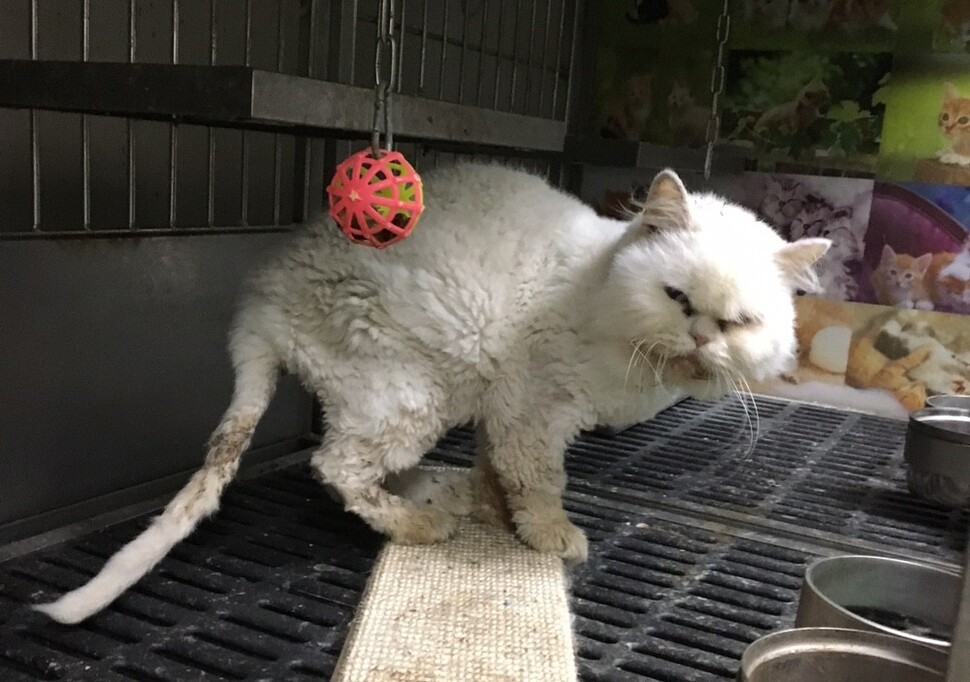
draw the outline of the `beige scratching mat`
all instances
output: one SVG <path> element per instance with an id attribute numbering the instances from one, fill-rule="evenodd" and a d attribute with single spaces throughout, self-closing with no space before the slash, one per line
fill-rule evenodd
<path id="1" fill-rule="evenodd" d="M 428 546 L 403 546 L 388 544 L 381 552 L 333 678 L 336 682 L 576 682 L 576 673 L 565 577 L 561 559 L 527 549 L 506 531 L 464 520 L 453 538 L 445 543 Z"/>

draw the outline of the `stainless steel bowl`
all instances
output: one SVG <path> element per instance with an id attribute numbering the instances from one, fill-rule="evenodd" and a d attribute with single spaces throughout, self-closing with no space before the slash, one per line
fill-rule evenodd
<path id="1" fill-rule="evenodd" d="M 945 653 L 927 646 L 878 633 L 832 628 L 804 628 L 778 632 L 762 637 L 749 646 L 743 655 L 737 680 L 744 682 L 943 682 L 947 663 Z"/>
<path id="2" fill-rule="evenodd" d="M 807 567 L 795 623 L 796 627 L 824 627 L 847 628 L 883 633 L 942 650 L 948 650 L 959 607 L 962 583 L 959 574 L 917 562 L 862 555 L 847 555 L 816 560 Z"/>
<path id="3" fill-rule="evenodd" d="M 913 412 L 910 417 L 905 446 L 905 459 L 907 463 L 907 484 L 914 494 L 944 505 L 959 506 L 970 504 L 970 410 L 932 407 Z"/>
<path id="4" fill-rule="evenodd" d="M 970 410 L 970 395 L 961 395 L 939 394 L 928 397 L 926 401 L 926 406 L 933 408 L 950 408 Z"/>

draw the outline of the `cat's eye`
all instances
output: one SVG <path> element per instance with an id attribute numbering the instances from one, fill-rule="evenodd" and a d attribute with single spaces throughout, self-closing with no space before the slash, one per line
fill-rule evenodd
<path id="1" fill-rule="evenodd" d="M 681 306 L 685 315 L 689 317 L 693 314 L 693 308 L 687 294 L 681 290 L 665 284 L 664 291 L 669 298 Z"/>
<path id="2" fill-rule="evenodd" d="M 904 278 L 907 279 L 911 279 L 913 275 L 909 272 L 908 272 L 904 274 Z"/>
<path id="3" fill-rule="evenodd" d="M 949 114 L 947 113 L 943 113 L 941 116 L 941 120 L 946 121 L 950 120 L 949 119 Z"/>
<path id="4" fill-rule="evenodd" d="M 735 319 L 730 320 L 724 319 L 718 319 L 716 323 L 720 331 L 723 333 L 732 328 L 736 328 L 746 327 L 755 324 L 755 319 L 747 315 L 742 314 Z"/>
<path id="5" fill-rule="evenodd" d="M 970 117 L 965 116 L 961 116 L 958 120 L 958 124 L 964 125 L 970 122 Z"/>

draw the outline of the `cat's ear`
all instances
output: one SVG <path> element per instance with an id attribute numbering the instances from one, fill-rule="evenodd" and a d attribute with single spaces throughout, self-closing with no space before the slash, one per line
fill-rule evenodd
<path id="1" fill-rule="evenodd" d="M 950 82 L 944 83 L 943 101 L 946 102 L 955 99 L 959 98 L 959 95 L 954 84 Z"/>
<path id="2" fill-rule="evenodd" d="M 933 253 L 927 253 L 915 259 L 915 263 L 921 274 L 925 274 L 925 273 L 931 262 L 933 257 Z"/>
<path id="3" fill-rule="evenodd" d="M 888 262 L 896 258 L 896 253 L 889 244 L 885 244 L 882 251 L 881 258 L 881 262 Z"/>
<path id="4" fill-rule="evenodd" d="M 832 244 L 831 240 L 822 238 L 806 238 L 785 245 L 774 254 L 775 261 L 785 280 L 793 289 L 816 290 L 818 282 L 813 266 L 828 250 Z"/>
<path id="5" fill-rule="evenodd" d="M 651 202 L 660 200 L 676 202 L 682 204 L 686 204 L 687 200 L 687 191 L 678 175 L 672 169 L 664 169 L 654 178 L 648 191 L 647 202 Z"/>

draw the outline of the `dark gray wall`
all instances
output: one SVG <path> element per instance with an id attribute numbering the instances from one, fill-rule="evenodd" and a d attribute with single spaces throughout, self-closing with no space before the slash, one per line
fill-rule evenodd
<path id="1" fill-rule="evenodd" d="M 0 538 L 22 535 L 68 519 L 49 514 L 38 522 L 37 515 L 197 467 L 202 460 L 204 443 L 231 396 L 231 368 L 224 346 L 242 276 L 285 236 L 276 233 L 111 240 L 0 241 Z M 274 443 L 290 444 L 308 432 L 311 415 L 310 399 L 290 381 L 281 388 L 255 439 L 254 448 Z"/>

